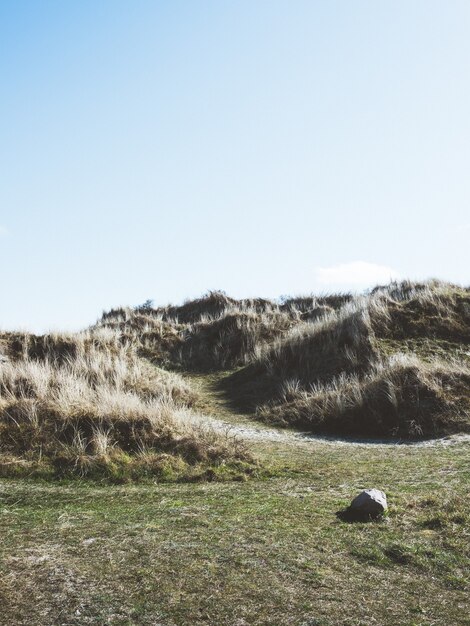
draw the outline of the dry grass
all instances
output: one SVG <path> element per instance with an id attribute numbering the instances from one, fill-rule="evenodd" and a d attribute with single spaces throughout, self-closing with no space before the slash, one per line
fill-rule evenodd
<path id="1" fill-rule="evenodd" d="M 293 309 L 281 311 L 278 304 L 264 299 L 236 301 L 219 292 L 210 292 L 207 296 L 184 304 L 179 307 L 172 306 L 156 309 L 139 307 L 135 309 L 126 308 L 116 309 L 104 314 L 96 328 L 111 329 L 119 334 L 122 341 L 138 346 L 141 354 L 153 362 L 191 370 L 209 370 L 229 368 L 246 364 L 259 355 L 263 348 L 301 320 L 301 313 Z"/>
<path id="2" fill-rule="evenodd" d="M 263 312 L 259 312 L 254 309 L 234 307 L 225 311 L 223 315 L 216 319 L 204 319 L 190 326 L 186 331 L 184 341 L 175 359 L 178 363 L 191 369 L 200 370 L 225 369 L 247 364 L 259 355 L 265 347 L 284 334 L 295 323 L 291 317 L 274 310 Z"/>
<path id="3" fill-rule="evenodd" d="M 401 340 L 415 338 L 430 338 L 451 341 L 466 344 L 470 344 L 470 290 L 460 288 L 450 284 L 434 281 L 429 283 L 414 285 L 408 282 L 397 285 L 393 284 L 376 292 L 374 297 L 383 300 L 387 308 L 387 316 L 385 325 L 382 319 L 373 319 L 373 329 L 379 337 Z"/>
<path id="4" fill-rule="evenodd" d="M 142 353 L 153 361 L 181 369 L 202 372 L 240 368 L 226 384 L 226 391 L 233 404 L 281 424 L 301 425 L 330 432 L 352 432 L 366 436 L 400 434 L 404 436 L 433 435 L 467 428 L 468 416 L 460 400 L 452 397 L 467 379 L 466 369 L 470 353 L 470 290 L 434 280 L 423 283 L 405 281 L 378 287 L 362 297 L 346 294 L 285 298 L 279 303 L 267 300 L 235 300 L 220 292 L 211 292 L 202 298 L 177 306 L 159 308 L 143 307 L 116 310 L 104 315 L 98 327 L 112 328 L 123 341 L 137 345 Z M 426 397 L 436 381 L 441 381 L 442 365 L 433 364 L 437 359 L 449 362 L 450 380 L 460 380 L 459 385 L 448 384 L 447 403 L 436 402 L 427 417 L 416 408 L 421 396 L 408 394 L 406 387 L 410 378 L 416 378 L 416 385 Z M 377 394 L 368 390 L 375 388 L 392 388 L 402 402 L 397 405 L 404 417 L 383 417 L 382 412 L 391 413 L 385 400 L 373 402 L 374 410 L 364 411 L 362 401 L 347 400 L 348 410 L 331 410 L 331 406 L 343 407 L 346 392 L 362 398 L 362 393 L 375 398 Z M 423 363 L 400 367 L 389 360 L 402 351 L 424 359 Z M 329 398 L 321 412 L 316 398 Z M 287 388 L 291 399 L 287 401 L 284 393 Z"/>
<path id="5" fill-rule="evenodd" d="M 156 368 L 137 356 L 133 345 L 120 342 L 120 337 L 106 329 L 80 334 L 37 337 L 28 334 L 3 336 L 4 353 L 8 356 L 0 365 L 0 436 L 3 474 L 16 471 L 47 472 L 114 475 L 118 478 L 140 473 L 163 474 L 187 469 L 187 465 L 210 464 L 247 459 L 242 445 L 202 425 L 190 408 L 195 399 L 195 394 L 181 376 Z"/>
<path id="6" fill-rule="evenodd" d="M 0 623 L 5 625 L 108 624 L 266 626 L 274 624 L 297 626 L 433 625 L 468 624 L 469 571 L 468 440 L 421 445 L 365 444 L 287 438 L 277 440 L 261 439 L 249 445 L 265 468 L 248 481 L 215 481 L 197 485 L 155 480 L 117 487 L 88 480 L 32 481 L 0 479 Z M 163 478 L 243 478 L 252 467 L 241 444 L 199 426 L 194 406 L 224 408 L 223 419 L 237 421 L 229 402 L 238 402 L 248 387 L 260 418 L 319 431 L 362 435 L 424 436 L 468 429 L 470 376 L 464 357 L 468 352 L 468 292 L 449 285 L 408 283 L 379 288 L 367 297 L 295 298 L 279 304 L 266 301 L 236 302 L 219 293 L 179 307 L 123 309 L 106 314 L 96 327 L 79 335 L 0 334 L 0 425 L 1 467 L 4 474 L 29 473 L 46 465 L 53 473 L 107 477 L 122 481 L 147 475 Z M 390 514 L 379 523 L 349 524 L 338 515 L 361 489 L 374 486 L 387 492 Z M 204 381 L 199 399 L 182 377 L 151 365 L 149 360 L 185 369 Z M 237 373 L 195 371 L 225 367 L 242 364 Z"/>
<path id="7" fill-rule="evenodd" d="M 419 284 L 406 282 L 376 289 L 370 295 L 346 299 L 342 305 L 308 322 L 301 320 L 273 342 L 260 347 L 255 358 L 243 369 L 234 374 L 226 387 L 241 407 L 256 411 L 262 419 L 282 425 L 292 425 L 320 432 L 361 435 L 365 437 L 382 436 L 420 437 L 470 430 L 470 419 L 468 358 L 470 339 L 470 291 L 449 284 L 434 282 Z M 402 351 L 410 353 L 410 341 L 415 342 L 413 348 L 421 353 L 419 342 L 426 343 L 426 360 L 418 359 L 418 354 L 408 354 L 408 360 L 399 356 Z M 296 300 L 300 307 L 310 300 Z M 312 299 L 313 311 L 318 303 Z"/>
<path id="8" fill-rule="evenodd" d="M 370 362 L 377 358 L 371 331 L 370 304 L 368 300 L 360 298 L 347 303 L 340 309 L 327 314 L 314 322 L 297 325 L 287 336 L 278 341 L 265 352 L 255 365 L 280 378 L 295 377 L 305 383 L 325 381 L 343 373 L 364 372 L 368 369 Z"/>
<path id="9" fill-rule="evenodd" d="M 199 426 L 191 409 L 196 397 L 185 379 L 167 369 L 205 372 L 238 368 L 238 372 L 224 382 L 228 401 L 256 412 L 261 419 L 329 433 L 352 433 L 363 436 L 428 436 L 468 430 L 468 365 L 470 350 L 470 290 L 437 281 L 418 284 L 409 281 L 376 288 L 370 294 L 358 297 L 350 294 L 298 297 L 276 302 L 263 299 L 235 300 L 218 291 L 179 306 L 122 308 L 109 311 L 86 333 L 37 336 L 24 333 L 0 334 L 0 436 L 4 473 L 43 464 L 84 474 L 114 466 L 118 475 L 137 465 L 157 474 L 165 463 L 183 465 L 245 459 L 241 446 Z M 396 353 L 415 352 L 412 361 L 398 358 Z"/>
<path id="10" fill-rule="evenodd" d="M 292 379 L 284 384 L 281 395 L 276 402 L 259 409 L 259 415 L 262 419 L 284 425 L 294 425 L 314 431 L 373 437 L 431 437 L 454 432 L 470 432 L 470 369 L 457 364 L 452 365 L 442 362 L 425 363 L 414 357 L 398 354 L 385 364 L 378 364 L 364 376 L 352 375 L 335 377 L 330 383 L 313 385 L 307 390 L 302 389 L 300 382 Z"/>

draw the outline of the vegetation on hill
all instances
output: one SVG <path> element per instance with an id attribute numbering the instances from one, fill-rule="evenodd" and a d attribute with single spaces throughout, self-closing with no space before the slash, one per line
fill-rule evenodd
<path id="1" fill-rule="evenodd" d="M 0 471 L 4 474 L 70 474 L 102 476 L 118 480 L 145 475 L 154 475 L 162 477 L 196 476 L 223 464 L 241 463 L 250 459 L 242 443 L 201 424 L 191 409 L 196 399 L 195 393 L 180 375 L 157 368 L 138 356 L 133 345 L 122 341 L 119 335 L 104 328 L 78 334 L 34 336 L 29 334 L 2 334 L 1 341 L 3 358 L 0 367 Z"/>
<path id="2" fill-rule="evenodd" d="M 437 281 L 422 283 L 404 282 L 377 287 L 364 297 L 345 294 L 288 298 L 280 302 L 264 300 L 235 300 L 218 291 L 179 306 L 142 310 L 123 309 L 103 315 L 100 325 L 118 329 L 126 340 L 139 343 L 143 352 L 155 362 L 186 370 L 237 370 L 223 383 L 228 399 L 239 408 L 255 413 L 262 420 L 333 434 L 352 434 L 368 437 L 378 436 L 427 437 L 470 430 L 469 368 L 470 362 L 470 290 Z"/>
<path id="3" fill-rule="evenodd" d="M 374 437 L 415 438 L 470 431 L 470 290 L 434 281 L 426 283 L 391 283 L 360 297 L 347 294 L 286 298 L 279 302 L 262 299 L 235 300 L 218 291 L 181 305 L 154 308 L 149 301 L 140 307 L 115 309 L 103 315 L 96 325 L 83 333 L 36 336 L 25 332 L 0 334 L 0 470 L 5 474 L 25 472 L 112 476 L 117 479 L 129 476 L 153 475 L 170 477 L 229 471 L 227 466 L 249 467 L 250 455 L 241 442 L 207 426 L 209 419 L 196 417 L 195 406 L 204 407 L 184 373 L 206 374 L 225 371 L 220 390 L 229 405 L 238 407 L 263 421 L 320 433 Z"/>
<path id="4" fill-rule="evenodd" d="M 382 287 L 361 298 L 346 295 L 284 299 L 280 302 L 232 300 L 217 293 L 179 307 L 153 308 L 151 304 L 108 312 L 91 330 L 75 334 L 0 333 L 0 602 L 4 624 L 165 624 L 174 626 L 219 624 L 357 626 L 371 623 L 429 625 L 468 624 L 469 559 L 468 436 L 417 443 L 339 441 L 281 431 L 251 422 L 252 418 L 314 432 L 365 437 L 425 437 L 469 430 L 470 344 L 468 340 L 469 291 L 438 283 L 415 285 L 407 283 Z M 390 509 L 381 521 L 350 523 L 342 514 L 355 495 L 370 486 L 386 492 Z M 245 444 L 210 421 L 209 414 L 231 425 L 242 436 L 258 435 Z M 67 480 L 15 480 L 15 476 L 63 477 Z M 69 476 L 90 476 L 101 480 L 68 481 Z M 211 483 L 187 485 L 183 481 L 203 479 Z M 138 484 L 109 485 L 147 477 Z"/>
<path id="5" fill-rule="evenodd" d="M 375 290 L 370 296 L 358 298 L 311 324 L 300 325 L 273 346 L 246 371 L 236 374 L 241 390 L 247 389 L 251 398 L 256 397 L 253 388 L 254 380 L 262 391 L 264 402 L 256 407 L 259 416 L 268 421 L 305 428 L 317 432 L 372 436 L 429 437 L 470 430 L 470 291 L 439 283 L 411 286 L 406 283 Z"/>
<path id="6" fill-rule="evenodd" d="M 404 438 L 430 437 L 445 433 L 465 432 L 470 430 L 470 369 L 459 365 L 436 362 L 429 364 L 410 356 L 398 355 L 384 364 L 377 364 L 363 376 L 357 374 L 334 377 L 330 383 L 312 385 L 308 391 L 302 390 L 298 384 L 291 381 L 285 384 L 282 395 L 274 402 L 259 409 L 259 416 L 280 425 L 294 425 L 304 430 L 360 436 L 377 437 L 390 436 Z"/>

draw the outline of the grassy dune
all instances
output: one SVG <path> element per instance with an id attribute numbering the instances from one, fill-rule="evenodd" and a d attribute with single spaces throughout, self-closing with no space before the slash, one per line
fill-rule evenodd
<path id="1" fill-rule="evenodd" d="M 234 373 L 225 388 L 229 401 L 239 408 L 278 425 L 291 426 L 327 434 L 351 434 L 367 437 L 431 437 L 470 430 L 470 290 L 437 281 L 414 283 L 406 281 L 376 288 L 365 296 L 346 294 L 290 298 L 278 303 L 262 299 L 237 301 L 217 292 L 178 307 L 119 309 L 104 315 L 98 327 L 110 328 L 135 345 L 152 361 L 185 371 L 209 372 L 233 369 Z"/>
<path id="2" fill-rule="evenodd" d="M 224 378 L 226 402 L 253 417 L 279 426 L 288 426 L 318 433 L 375 437 L 420 438 L 470 431 L 470 291 L 437 281 L 422 284 L 405 282 L 376 288 L 367 297 L 344 294 L 290 298 L 278 303 L 264 299 L 234 300 L 218 291 L 180 306 L 120 308 L 104 314 L 95 326 L 81 333 L 37 336 L 25 333 L 0 333 L 0 473 L 4 475 L 71 475 L 105 477 L 118 481 L 154 475 L 163 479 L 232 476 L 254 471 L 256 466 L 245 443 L 210 427 L 210 420 L 198 416 L 194 405 L 204 406 L 184 374 L 232 371 L 232 375 Z"/>
<path id="3" fill-rule="evenodd" d="M 192 408 L 196 400 L 196 394 L 180 375 L 156 368 L 137 355 L 135 347 L 107 329 L 97 329 L 80 334 L 35 336 L 27 334 L 4 334 L 1 338 L 4 355 L 0 370 L 0 473 L 4 475 L 24 475 L 47 476 L 70 475 L 102 477 L 117 481 L 149 476 L 167 479 L 204 477 L 205 473 L 241 471 L 250 466 L 250 456 L 243 443 L 216 432 L 198 419 Z"/>
<path id="4" fill-rule="evenodd" d="M 470 406 L 470 291 L 436 281 L 424 284 L 402 283 L 381 287 L 362 297 L 345 294 L 288 298 L 279 303 L 261 299 L 237 301 L 217 292 L 179 306 L 121 308 L 105 313 L 93 327 L 81 333 L 37 336 L 25 333 L 0 333 L 0 626 L 84 626 L 88 625 L 157 626 L 459 626 L 469 625 L 469 454 Z M 348 523 L 341 513 L 362 488 L 384 489 L 390 502 L 389 515 L 373 523 Z M 360 438 L 394 438 L 388 443 L 361 443 L 305 437 L 291 429 Z M 424 440 L 419 443 L 396 444 L 396 438 Z M 427 439 L 451 434 L 456 436 L 435 442 Z"/>

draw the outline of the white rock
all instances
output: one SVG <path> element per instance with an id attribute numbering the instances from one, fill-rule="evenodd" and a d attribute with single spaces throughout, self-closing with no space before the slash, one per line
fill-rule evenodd
<path id="1" fill-rule="evenodd" d="M 388 509 L 387 500 L 385 493 L 377 489 L 366 489 L 359 494 L 351 503 L 350 508 L 350 512 L 361 513 L 373 516 L 380 515 Z"/>
<path id="2" fill-rule="evenodd" d="M 97 541 L 97 538 L 93 537 L 89 538 L 88 538 L 82 541 L 82 545 L 87 546 L 91 545 L 92 544 Z"/>

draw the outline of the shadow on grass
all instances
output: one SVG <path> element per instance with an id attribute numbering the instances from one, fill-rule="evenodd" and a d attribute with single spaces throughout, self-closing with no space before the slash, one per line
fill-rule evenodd
<path id="1" fill-rule="evenodd" d="M 383 514 L 373 515 L 369 513 L 365 513 L 361 511 L 351 510 L 348 506 L 348 508 L 341 510 L 337 511 L 335 514 L 338 519 L 346 523 L 377 523 L 384 522 L 387 518 L 387 516 Z"/>

